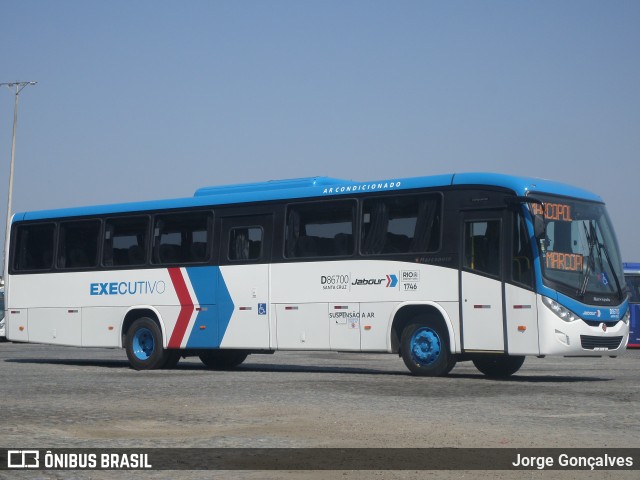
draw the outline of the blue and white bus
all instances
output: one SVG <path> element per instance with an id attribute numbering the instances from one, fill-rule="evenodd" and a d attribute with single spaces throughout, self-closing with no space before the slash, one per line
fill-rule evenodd
<path id="1" fill-rule="evenodd" d="M 629 294 L 630 324 L 628 347 L 631 348 L 640 348 L 640 263 L 623 263 L 624 272 Z"/>
<path id="2" fill-rule="evenodd" d="M 458 361 L 471 361 L 488 376 L 508 376 L 519 370 L 526 356 L 616 356 L 625 351 L 630 326 L 624 276 L 617 241 L 602 198 L 584 190 L 551 181 L 494 174 L 470 173 L 362 182 L 321 177 L 202 188 L 189 198 L 18 213 L 13 215 L 6 268 L 7 336 L 10 341 L 93 347 L 124 348 L 134 369 L 171 368 L 183 357 L 197 356 L 211 369 L 239 366 L 249 354 L 272 353 L 278 350 L 317 350 L 355 352 L 387 352 L 400 355 L 412 374 L 428 376 L 446 375 Z"/>

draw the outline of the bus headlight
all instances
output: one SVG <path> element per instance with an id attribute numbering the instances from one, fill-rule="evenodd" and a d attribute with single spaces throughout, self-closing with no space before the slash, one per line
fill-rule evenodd
<path id="1" fill-rule="evenodd" d="M 628 308 L 626 313 L 625 314 L 622 318 L 622 321 L 627 325 L 629 325 L 630 321 L 630 316 L 631 316 L 630 312 L 631 310 L 632 309 Z"/>
<path id="2" fill-rule="evenodd" d="M 561 319 L 566 322 L 573 322 L 581 319 L 579 316 L 564 307 L 557 302 L 547 297 L 541 296 L 542 300 L 545 305 L 554 313 Z"/>

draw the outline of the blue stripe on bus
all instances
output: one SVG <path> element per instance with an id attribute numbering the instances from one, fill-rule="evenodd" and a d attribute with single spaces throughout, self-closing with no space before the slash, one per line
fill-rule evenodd
<path id="1" fill-rule="evenodd" d="M 186 269 L 198 303 L 202 309 L 197 315 L 186 345 L 187 348 L 218 348 L 222 342 L 235 307 L 219 267 L 192 267 Z"/>

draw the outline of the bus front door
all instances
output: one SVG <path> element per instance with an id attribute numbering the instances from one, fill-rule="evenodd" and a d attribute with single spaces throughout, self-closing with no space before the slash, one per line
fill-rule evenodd
<path id="1" fill-rule="evenodd" d="M 463 254 L 460 278 L 461 285 L 462 337 L 462 347 L 464 351 L 504 352 L 513 355 L 539 355 L 537 312 L 532 248 L 525 221 L 519 208 L 464 213 L 462 227 L 463 237 L 462 250 Z"/>
<path id="2" fill-rule="evenodd" d="M 503 257 L 505 210 L 495 210 L 497 211 L 467 212 L 463 214 L 462 230 L 463 234 L 460 300 L 462 315 L 461 323 L 462 335 L 462 347 L 464 351 L 505 352 L 503 306 Z"/>

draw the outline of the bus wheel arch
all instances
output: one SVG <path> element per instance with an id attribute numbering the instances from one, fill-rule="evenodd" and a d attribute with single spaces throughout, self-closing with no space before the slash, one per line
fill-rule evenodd
<path id="1" fill-rule="evenodd" d="M 407 367 L 413 374 L 423 376 L 440 376 L 448 374 L 455 365 L 457 358 L 453 353 L 452 345 L 454 341 L 451 329 L 447 322 L 443 313 L 433 305 L 414 305 L 405 306 L 399 309 L 395 315 L 391 330 L 391 344 L 392 352 L 399 354 Z"/>

